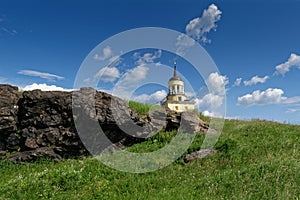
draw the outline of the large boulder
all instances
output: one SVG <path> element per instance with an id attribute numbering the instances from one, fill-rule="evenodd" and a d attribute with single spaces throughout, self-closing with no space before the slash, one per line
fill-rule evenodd
<path id="1" fill-rule="evenodd" d="M 177 130 L 180 126 L 185 133 L 206 132 L 208 128 L 207 124 L 201 120 L 196 114 L 186 112 L 182 113 L 178 113 L 162 110 L 153 110 L 146 116 L 140 116 L 133 110 L 129 108 L 128 103 L 119 98 L 103 92 L 97 91 L 91 88 L 81 88 L 80 90 L 71 92 L 33 90 L 35 91 L 25 91 L 19 99 L 19 88 L 7 85 L 0 85 L 0 159 L 5 158 L 14 161 L 32 161 L 44 156 L 57 160 L 61 158 L 74 158 L 81 156 L 100 153 L 106 148 L 116 145 L 120 147 L 131 145 L 145 140 L 160 130 Z"/>
<path id="2" fill-rule="evenodd" d="M 167 114 L 167 124 L 166 129 L 169 131 L 174 130 L 178 130 L 176 129 L 181 128 L 182 132 L 187 133 L 205 133 L 207 132 L 209 127 L 207 123 L 199 118 L 199 117 L 196 113 L 192 112 L 186 112 L 178 113 L 170 111 Z"/>
<path id="3" fill-rule="evenodd" d="M 11 151 L 19 149 L 19 141 L 20 135 L 18 134 L 17 125 L 17 104 L 19 97 L 19 93 L 18 88 L 13 86 L 7 85 L 0 85 L 0 150 L 5 151 Z"/>
<path id="4" fill-rule="evenodd" d="M 146 124 L 140 121 L 140 119 L 136 113 L 132 112 L 127 103 L 121 99 L 100 91 L 97 91 L 91 88 L 82 88 L 78 91 L 73 91 L 73 110 L 74 120 L 76 123 L 76 129 L 81 139 L 87 147 L 90 152 L 94 154 L 99 153 L 111 145 L 117 143 L 125 145 L 130 145 L 139 142 L 144 141 L 145 137 L 139 137 L 140 133 L 144 133 Z"/>
<path id="5" fill-rule="evenodd" d="M 144 141 L 148 134 L 154 129 L 150 124 L 140 120 L 138 116 L 132 112 L 126 102 L 109 94 L 95 90 L 91 88 L 83 88 L 78 91 L 71 92 L 53 91 L 46 91 L 36 90 L 23 92 L 22 98 L 13 102 L 17 102 L 16 111 L 12 123 L 11 132 L 6 138 L 8 142 L 3 145 L 5 150 L 21 151 L 12 159 L 22 161 L 28 159 L 33 161 L 36 155 L 40 156 L 44 155 L 40 148 L 52 148 L 57 155 L 56 158 L 71 158 L 85 155 L 99 153 L 111 145 L 117 143 L 121 146 L 130 145 L 139 142 Z M 15 145 L 16 142 L 19 148 L 8 149 L 9 146 Z M 6 125 L 0 127 L 4 130 Z M 99 134 L 100 129 L 104 134 Z M 53 159 L 56 156 L 48 156 Z M 24 156 L 21 155 L 24 151 Z"/>
<path id="6" fill-rule="evenodd" d="M 55 147 L 59 155 L 63 157 L 70 157 L 83 155 L 87 155 L 87 152 L 78 135 L 74 126 L 72 111 L 72 92 L 50 91 L 33 90 L 35 91 L 27 91 L 23 92 L 23 96 L 18 103 L 19 110 L 18 111 L 19 127 L 21 135 L 21 140 L 22 144 L 21 151 L 33 151 L 45 147 Z"/>
<path id="7" fill-rule="evenodd" d="M 198 133 L 202 132 L 203 133 L 207 132 L 208 128 L 208 127 L 207 123 L 200 119 L 198 115 L 193 112 L 183 112 L 181 115 L 181 126 L 183 130 L 183 132 L 188 133 Z"/>

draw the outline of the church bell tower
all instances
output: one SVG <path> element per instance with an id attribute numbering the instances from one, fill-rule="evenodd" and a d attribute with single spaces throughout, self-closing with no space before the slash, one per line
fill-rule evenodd
<path id="1" fill-rule="evenodd" d="M 184 82 L 177 73 L 177 70 L 176 61 L 174 61 L 174 69 L 173 76 L 169 79 L 168 84 L 168 94 L 164 103 L 163 101 L 163 105 L 169 109 L 176 112 L 181 112 L 189 110 L 192 110 L 196 107 L 194 107 L 194 102 L 192 101 L 186 100 L 186 97 L 184 87 Z"/>
<path id="2" fill-rule="evenodd" d="M 168 93 L 167 100 L 175 101 L 179 101 L 179 102 L 187 100 L 186 99 L 186 97 L 184 93 L 184 82 L 177 74 L 177 70 L 176 61 L 174 61 L 174 68 L 173 77 L 170 78 L 168 82 Z"/>

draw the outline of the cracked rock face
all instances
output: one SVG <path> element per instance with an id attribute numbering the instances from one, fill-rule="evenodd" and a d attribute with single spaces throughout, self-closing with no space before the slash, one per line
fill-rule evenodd
<path id="1" fill-rule="evenodd" d="M 74 127 L 72 115 L 72 96 L 71 92 L 67 92 L 49 91 L 45 92 L 39 90 L 25 91 L 22 98 L 18 101 L 18 111 L 19 127 L 21 135 L 21 140 L 22 144 L 21 151 L 33 151 L 45 147 L 54 147 L 61 150 L 58 153 L 60 157 L 67 157 L 85 155 L 86 151 L 79 138 Z"/>
<path id="2" fill-rule="evenodd" d="M 154 133 L 160 130 L 171 130 L 178 129 L 179 126 L 183 126 L 186 133 L 206 132 L 208 128 L 206 124 L 202 121 L 193 113 L 184 113 L 180 114 L 158 110 L 153 111 L 146 117 L 140 116 L 133 110 L 131 110 L 126 102 L 109 94 L 95 90 L 91 88 L 83 88 L 78 91 L 69 92 L 36 90 L 23 92 L 21 97 L 17 87 L 6 85 L 0 85 L 0 160 L 5 158 L 16 162 L 23 161 L 32 161 L 45 156 L 51 159 L 58 160 L 62 158 L 75 158 L 79 156 L 84 156 L 90 153 L 100 152 L 112 144 L 117 144 L 120 146 L 125 146 L 144 141 Z M 100 126 L 106 138 L 96 137 L 97 133 L 93 125 Z M 83 144 L 87 142 L 97 142 L 96 148 L 87 149 Z M 106 142 L 108 137 L 110 143 Z M 7 154 L 12 154 L 7 158 Z M 78 129 L 78 126 L 84 129 Z"/>
<path id="3" fill-rule="evenodd" d="M 198 133 L 203 132 L 201 133 L 206 133 L 208 129 L 209 128 L 207 123 L 200 119 L 195 113 L 191 112 L 176 113 L 172 112 L 169 112 L 168 111 L 166 121 L 167 119 L 167 125 L 166 129 L 169 130 L 175 130 L 179 128 L 180 127 L 181 128 L 183 133 Z"/>
<path id="4" fill-rule="evenodd" d="M 19 136 L 17 128 L 17 104 L 19 97 L 19 93 L 18 88 L 13 86 L 7 85 L 0 85 L 0 150 L 4 150 L 6 149 L 11 151 L 16 150 L 19 148 Z"/>

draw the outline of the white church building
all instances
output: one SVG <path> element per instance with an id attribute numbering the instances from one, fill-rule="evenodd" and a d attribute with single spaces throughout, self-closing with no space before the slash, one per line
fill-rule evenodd
<path id="1" fill-rule="evenodd" d="M 184 87 L 184 81 L 177 75 L 176 62 L 174 62 L 174 70 L 173 77 L 170 78 L 168 82 L 168 94 L 165 101 L 161 104 L 164 106 L 173 111 L 178 112 L 182 112 L 195 109 L 195 102 L 186 99 L 186 97 Z"/>

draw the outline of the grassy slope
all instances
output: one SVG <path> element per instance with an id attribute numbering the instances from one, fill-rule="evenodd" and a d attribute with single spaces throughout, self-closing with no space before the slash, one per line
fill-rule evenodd
<path id="1" fill-rule="evenodd" d="M 57 163 L 45 161 L 32 164 L 14 164 L 6 162 L 0 163 L 0 199 L 38 199 L 42 198 L 65 199 L 184 199 L 295 199 L 300 198 L 300 126 L 286 125 L 269 122 L 259 121 L 246 122 L 242 121 L 226 121 L 222 134 L 217 145 L 219 151 L 213 155 L 189 164 L 183 164 L 182 159 L 163 169 L 151 173 L 141 174 L 133 174 L 116 171 L 105 166 L 92 158 L 87 158 L 80 160 L 67 160 Z M 164 137 L 162 133 L 154 139 L 129 148 L 133 151 L 151 150 L 154 144 L 154 149 L 161 146 L 171 137 L 173 133 L 169 133 Z M 201 136 L 192 145 L 193 151 L 201 145 Z"/>

